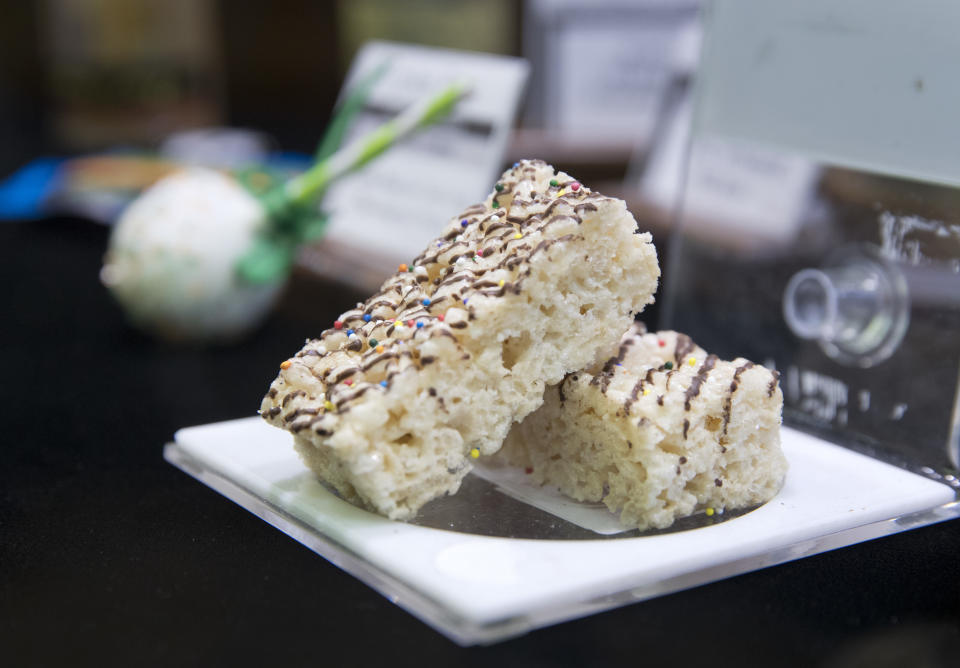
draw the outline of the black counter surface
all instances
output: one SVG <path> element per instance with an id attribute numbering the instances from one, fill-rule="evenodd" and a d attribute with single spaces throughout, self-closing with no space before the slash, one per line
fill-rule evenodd
<path id="1" fill-rule="evenodd" d="M 253 415 L 279 363 L 361 297 L 330 285 L 300 279 L 269 322 L 249 339 L 228 348 L 184 348 L 160 344 L 130 329 L 97 278 L 108 230 L 81 220 L 61 219 L 44 222 L 0 225 L 0 273 L 6 293 L 0 308 L 0 377 L 3 401 L 2 464 L 0 468 L 0 665 L 11 666 L 346 666 L 627 665 L 650 666 L 960 666 L 960 521 L 951 521 L 782 565 L 534 632 L 490 647 L 460 648 L 345 573 L 259 519 L 166 463 L 160 451 L 179 427 Z"/>

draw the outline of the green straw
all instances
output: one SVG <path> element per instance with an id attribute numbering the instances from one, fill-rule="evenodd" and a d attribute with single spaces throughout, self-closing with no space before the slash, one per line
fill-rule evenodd
<path id="1" fill-rule="evenodd" d="M 470 90 L 464 83 L 455 83 L 433 96 L 416 103 L 383 125 L 322 160 L 302 174 L 260 196 L 270 221 L 269 226 L 252 247 L 238 262 L 237 268 L 242 278 L 251 284 L 262 284 L 281 280 L 288 274 L 297 246 L 321 235 L 327 222 L 327 217 L 316 209 L 316 202 L 333 181 L 361 167 L 418 129 L 436 122 L 446 116 Z"/>
<path id="2" fill-rule="evenodd" d="M 324 191 L 331 182 L 364 165 L 419 128 L 432 124 L 449 113 L 456 104 L 468 91 L 468 87 L 460 82 L 446 88 L 435 96 L 414 104 L 399 115 L 363 137 L 358 139 L 287 183 L 284 189 L 288 201 L 296 205 L 305 204 Z"/>

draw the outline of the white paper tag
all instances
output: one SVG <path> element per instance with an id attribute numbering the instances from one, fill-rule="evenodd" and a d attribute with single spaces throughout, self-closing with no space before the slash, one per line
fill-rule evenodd
<path id="1" fill-rule="evenodd" d="M 428 241 L 436 236 L 448 219 L 471 204 L 483 199 L 499 174 L 506 144 L 528 74 L 528 65 L 522 59 L 372 41 L 360 51 L 350 71 L 345 89 L 375 68 L 387 64 L 385 73 L 375 84 L 363 111 L 359 114 L 347 138 L 347 142 L 372 130 L 421 98 L 460 80 L 470 83 L 471 94 L 460 102 L 447 119 L 396 145 L 360 171 L 337 182 L 326 195 L 323 206 L 332 216 L 326 237 L 337 246 L 351 247 L 391 263 L 384 268 L 384 275 L 393 270 L 396 263 L 407 262 L 421 252 Z"/>

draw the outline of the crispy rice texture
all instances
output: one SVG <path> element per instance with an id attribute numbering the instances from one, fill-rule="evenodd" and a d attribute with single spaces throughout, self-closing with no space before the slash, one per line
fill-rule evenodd
<path id="1" fill-rule="evenodd" d="M 284 362 L 261 405 L 261 415 L 271 424 L 292 431 L 297 451 L 313 472 L 348 500 L 394 519 L 410 519 L 425 502 L 456 490 L 476 459 L 498 451 L 511 426 L 542 405 L 545 387 L 560 382 L 566 374 L 605 360 L 643 306 L 652 302 L 660 272 L 650 234 L 640 232 L 622 200 L 602 196 L 541 161 L 522 161 L 504 173 L 487 199 L 455 216 L 423 253 L 383 283 L 379 292 L 341 315 L 337 323 Z"/>
<path id="2" fill-rule="evenodd" d="M 568 496 L 586 502 L 602 502 L 619 514 L 622 524 L 643 529 L 668 527 L 678 518 L 709 508 L 713 511 L 745 508 L 769 501 L 779 490 L 788 467 L 780 446 L 782 398 L 777 373 L 744 359 L 724 362 L 695 345 L 688 336 L 670 331 L 646 334 L 639 323 L 624 335 L 616 355 L 590 370 L 571 373 L 558 385 L 547 390 L 544 405 L 512 429 L 498 457 L 510 464 L 526 468 L 532 482 L 555 486 Z"/>

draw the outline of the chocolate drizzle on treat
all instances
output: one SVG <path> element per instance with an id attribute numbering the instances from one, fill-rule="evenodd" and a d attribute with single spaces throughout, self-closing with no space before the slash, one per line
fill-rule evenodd
<path id="1" fill-rule="evenodd" d="M 732 402 L 733 395 L 737 390 L 739 386 L 740 376 L 747 370 L 755 366 L 753 362 L 745 361 L 743 364 L 737 367 L 734 373 L 732 381 L 729 387 L 729 392 L 724 405 L 723 412 L 723 435 L 726 436 L 731 418 Z"/>
<path id="2" fill-rule="evenodd" d="M 263 416 L 273 421 L 283 408 L 308 405 L 314 396 L 333 404 L 339 414 L 348 410 L 349 404 L 370 391 L 387 391 L 398 374 L 430 365 L 438 358 L 438 353 L 422 352 L 420 346 L 430 340 L 451 340 L 462 358 L 470 357 L 460 344 L 469 324 L 483 313 L 472 300 L 502 299 L 523 293 L 525 279 L 531 274 L 533 265 L 554 246 L 583 238 L 570 231 L 583 223 L 584 217 L 599 210 L 600 203 L 612 201 L 583 187 L 565 192 L 545 184 L 553 175 L 542 161 L 523 161 L 505 174 L 487 201 L 465 208 L 410 265 L 402 265 L 381 287 L 380 292 L 343 313 L 333 327 L 322 332 L 319 338 L 308 340 L 297 356 L 298 364 L 283 371 L 267 395 Z M 335 414 L 315 415 L 316 421 L 301 419 L 309 413 L 291 413 L 282 418 L 297 430 L 308 426 L 320 435 L 329 435 L 336 426 Z M 614 371 L 607 366 L 599 381 L 605 393 Z M 618 365 L 626 354 L 623 346 L 614 362 Z M 303 384 L 314 379 L 321 385 L 315 389 Z M 566 398 L 560 385 L 561 401 Z"/>
<path id="3" fill-rule="evenodd" d="M 684 410 L 689 411 L 691 407 L 691 401 L 699 395 L 701 388 L 709 373 L 714 367 L 718 359 L 716 355 L 708 355 L 705 361 L 691 381 L 691 383 L 685 393 Z"/>
<path id="4" fill-rule="evenodd" d="M 696 345 L 689 336 L 682 334 L 677 335 L 674 357 L 678 365 L 683 362 L 684 358 L 696 349 Z"/>

